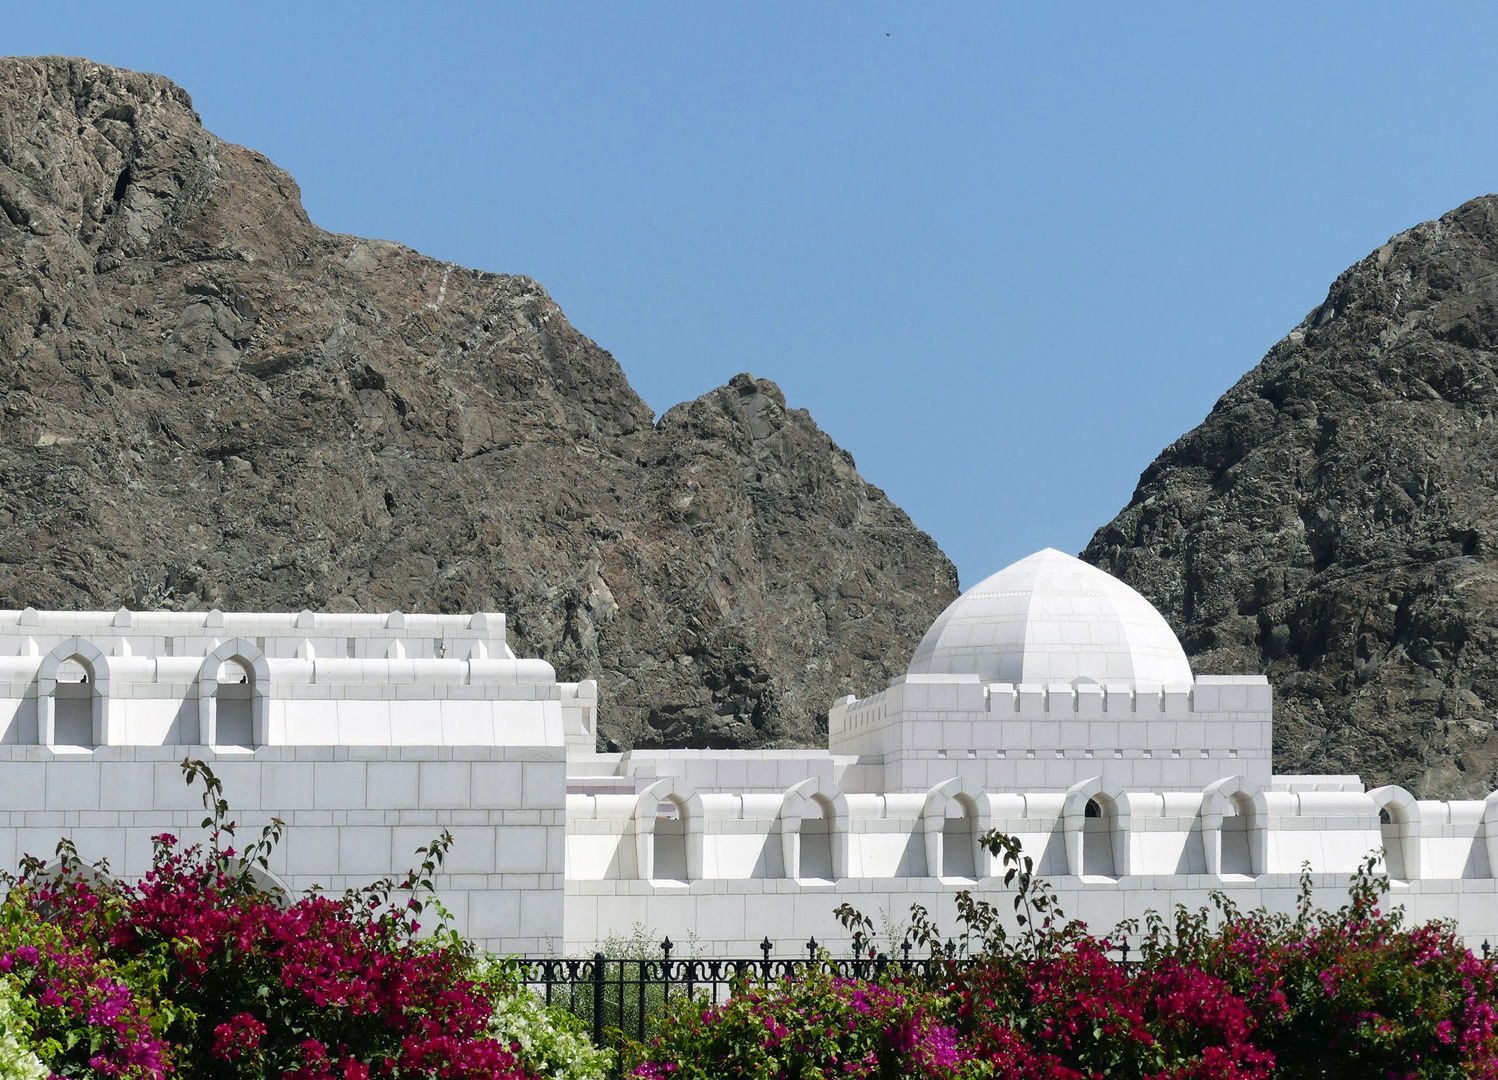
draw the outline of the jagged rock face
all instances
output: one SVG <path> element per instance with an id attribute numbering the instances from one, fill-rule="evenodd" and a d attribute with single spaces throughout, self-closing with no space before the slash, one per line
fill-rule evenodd
<path id="1" fill-rule="evenodd" d="M 1498 196 L 1486 196 L 1399 235 L 1337 278 L 1326 299 L 1220 400 L 1203 423 L 1164 451 L 1145 472 L 1127 509 L 1097 533 L 1082 557 L 1128 581 L 1157 605 L 1179 633 L 1197 672 L 1266 672 L 1276 689 L 1275 762 L 1279 772 L 1360 772 L 1368 783 L 1400 783 L 1422 797 L 1483 797 L 1498 786 L 1498 541 L 1498 375 Z"/>
<path id="2" fill-rule="evenodd" d="M 507 611 L 516 651 L 552 660 L 562 677 L 601 679 L 603 732 L 614 745 L 770 746 L 817 743 L 834 697 L 872 691 L 903 670 L 923 631 L 958 591 L 952 564 L 773 383 L 747 376 L 655 419 L 610 355 L 575 330 L 537 282 L 440 263 L 395 244 L 324 233 L 307 219 L 294 180 L 261 156 L 204 131 L 187 94 L 167 80 L 71 59 L 0 60 L 0 604 L 12 607 Z"/>

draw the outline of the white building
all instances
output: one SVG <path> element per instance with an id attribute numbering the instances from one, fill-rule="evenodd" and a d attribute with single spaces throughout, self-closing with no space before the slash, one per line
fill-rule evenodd
<path id="1" fill-rule="evenodd" d="M 831 911 L 843 901 L 895 925 L 919 902 L 955 931 L 951 898 L 964 887 L 997 904 L 1005 895 L 977 838 L 991 827 L 1018 835 L 1060 893 L 1063 909 L 1100 931 L 1150 908 L 1202 905 L 1219 888 L 1241 905 L 1290 909 L 1307 862 L 1321 903 L 1342 904 L 1348 877 L 1371 849 L 1385 848 L 1393 899 L 1415 919 L 1454 917 L 1470 940 L 1498 937 L 1498 793 L 1484 801 L 1420 802 L 1398 787 L 1366 791 L 1356 776 L 1273 776 L 1271 764 L 1272 692 L 1262 676 L 1195 676 L 1168 625 L 1139 594 L 1097 569 L 1047 549 L 971 588 L 936 620 L 903 675 L 880 694 L 831 706 L 828 750 L 595 752 L 596 685 L 558 683 L 548 663 L 515 659 L 505 643 L 504 616 L 389 615 L 0 612 L 0 864 L 51 851 L 60 833 L 125 876 L 144 873 L 156 832 L 192 833 L 201 815 L 198 790 L 185 787 L 177 764 L 189 755 L 211 761 L 246 829 L 279 815 L 290 827 L 272 869 L 284 886 L 340 888 L 404 872 L 417 848 L 446 827 L 457 839 L 438 887 L 463 932 L 498 951 L 578 953 L 637 924 L 716 954 L 754 955 L 765 936 L 784 954 L 843 937 Z"/>

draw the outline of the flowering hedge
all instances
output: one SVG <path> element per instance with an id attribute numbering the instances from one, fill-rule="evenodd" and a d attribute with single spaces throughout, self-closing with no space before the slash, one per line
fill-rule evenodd
<path id="1" fill-rule="evenodd" d="M 1065 921 L 1054 895 L 1012 838 L 993 832 L 984 841 L 1009 864 L 1005 881 L 1015 887 L 1016 935 L 991 905 L 960 894 L 957 907 L 977 962 L 962 967 L 936 959 L 933 975 L 892 965 L 881 985 L 818 975 L 765 987 L 748 981 L 725 1005 L 680 1009 L 651 1044 L 631 1048 L 632 1075 L 653 1080 L 711 1078 L 934 1077 L 1009 1080 L 1246 1080 L 1385 1077 L 1498 1079 L 1498 1001 L 1492 965 L 1476 959 L 1443 923 L 1406 930 L 1397 914 L 1381 914 L 1373 860 L 1354 877 L 1348 905 L 1332 913 L 1314 910 L 1305 877 L 1296 916 L 1240 911 L 1219 895 L 1214 915 L 1177 908 L 1172 923 L 1155 914 L 1118 930 L 1141 943 L 1139 963 L 1126 967 L 1109 958 L 1120 938 L 1093 938 L 1080 923 Z M 941 937 L 924 909 L 912 911 L 912 932 L 935 953 Z M 863 947 L 870 940 L 872 922 L 845 905 L 838 912 Z"/>

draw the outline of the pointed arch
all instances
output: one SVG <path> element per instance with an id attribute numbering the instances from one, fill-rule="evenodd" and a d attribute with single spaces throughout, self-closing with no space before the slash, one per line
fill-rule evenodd
<path id="1" fill-rule="evenodd" d="M 668 776 L 654 782 L 638 795 L 632 817 L 636 846 L 636 865 L 639 878 L 654 881 L 692 881 L 700 878 L 702 862 L 703 808 L 700 796 L 680 779 Z M 659 808 L 668 804 L 674 809 L 675 818 L 659 815 Z M 662 824 L 668 821 L 679 822 L 668 826 Z"/>
<path id="2" fill-rule="evenodd" d="M 1422 877 L 1421 854 L 1422 825 L 1418 802 L 1410 792 L 1400 786 L 1387 785 L 1368 791 L 1368 796 L 1380 810 L 1380 827 L 1385 853 L 1385 869 L 1390 878 L 1408 881 L 1418 880 Z M 1382 819 L 1385 815 L 1390 819 L 1386 824 Z"/>
<path id="3" fill-rule="evenodd" d="M 252 642 L 242 638 L 234 638 L 219 644 L 206 655 L 198 673 L 199 742 L 205 745 L 246 745 L 237 740 L 247 733 L 250 747 L 265 745 L 267 732 L 269 669 L 264 652 Z M 248 676 L 246 683 L 220 683 L 220 673 L 225 664 L 238 665 Z M 247 726 L 226 714 L 232 706 L 237 712 L 241 702 L 247 703 Z M 226 704 L 223 729 L 220 730 L 220 698 Z"/>
<path id="4" fill-rule="evenodd" d="M 1239 874 L 1255 876 L 1265 873 L 1267 865 L 1267 801 L 1261 789 L 1246 777 L 1239 774 L 1213 782 L 1204 789 L 1201 811 L 1201 832 L 1207 872 L 1212 875 Z"/>
<path id="5" fill-rule="evenodd" d="M 1089 875 L 1119 878 L 1129 875 L 1129 856 L 1131 816 L 1127 794 L 1117 782 L 1105 776 L 1096 776 L 1076 783 L 1065 793 L 1062 818 L 1068 874 L 1075 876 Z"/>
<path id="6" fill-rule="evenodd" d="M 60 745 L 95 747 L 111 743 L 109 686 L 110 682 L 110 661 L 106 654 L 88 639 L 74 636 L 59 643 L 43 657 L 38 673 L 37 694 L 38 743 L 51 747 Z M 74 661 L 84 670 L 84 683 L 60 678 L 68 661 Z M 85 733 L 88 737 L 86 743 L 81 740 Z"/>
<path id="7" fill-rule="evenodd" d="M 978 841 L 991 828 L 991 806 L 986 794 L 976 782 L 967 777 L 955 777 L 933 787 L 928 791 L 922 813 L 928 876 L 943 878 L 976 879 L 992 876 L 992 858 Z"/>
<path id="8" fill-rule="evenodd" d="M 833 881 L 848 876 L 849 814 L 846 796 L 836 784 L 824 777 L 812 777 L 791 786 L 783 797 L 780 819 L 783 864 L 785 877 L 801 879 L 829 877 Z M 808 830 L 807 821 L 824 822 Z"/>

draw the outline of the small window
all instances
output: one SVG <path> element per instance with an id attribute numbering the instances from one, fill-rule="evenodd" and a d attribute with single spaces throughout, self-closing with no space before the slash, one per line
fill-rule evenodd
<path id="1" fill-rule="evenodd" d="M 175 655 L 175 639 L 172 637 L 166 637 L 164 640 L 164 653 L 167 657 L 171 657 Z"/>
<path id="2" fill-rule="evenodd" d="M 256 647 L 263 653 L 265 648 L 266 641 L 265 637 L 256 637 Z"/>
<path id="3" fill-rule="evenodd" d="M 222 663 L 217 673 L 216 708 L 216 734 L 215 745 L 248 748 L 253 747 L 253 705 L 254 689 L 250 669 L 236 658 Z"/>
<path id="4" fill-rule="evenodd" d="M 354 658 L 356 654 L 356 639 L 352 637 L 346 638 L 346 656 L 349 658 Z"/>
<path id="5" fill-rule="evenodd" d="M 1086 804 L 1084 813 L 1086 818 L 1100 818 L 1103 816 L 1100 806 L 1095 800 L 1089 799 Z"/>
<path id="6" fill-rule="evenodd" d="M 654 830 L 654 864 L 650 869 L 652 879 L 684 882 L 688 880 L 686 848 L 686 822 L 678 805 L 673 800 L 664 800 L 658 804 Z"/>
<path id="7" fill-rule="evenodd" d="M 433 640 L 433 655 L 437 658 L 441 658 L 445 657 L 445 643 L 444 639 L 438 638 Z"/>

